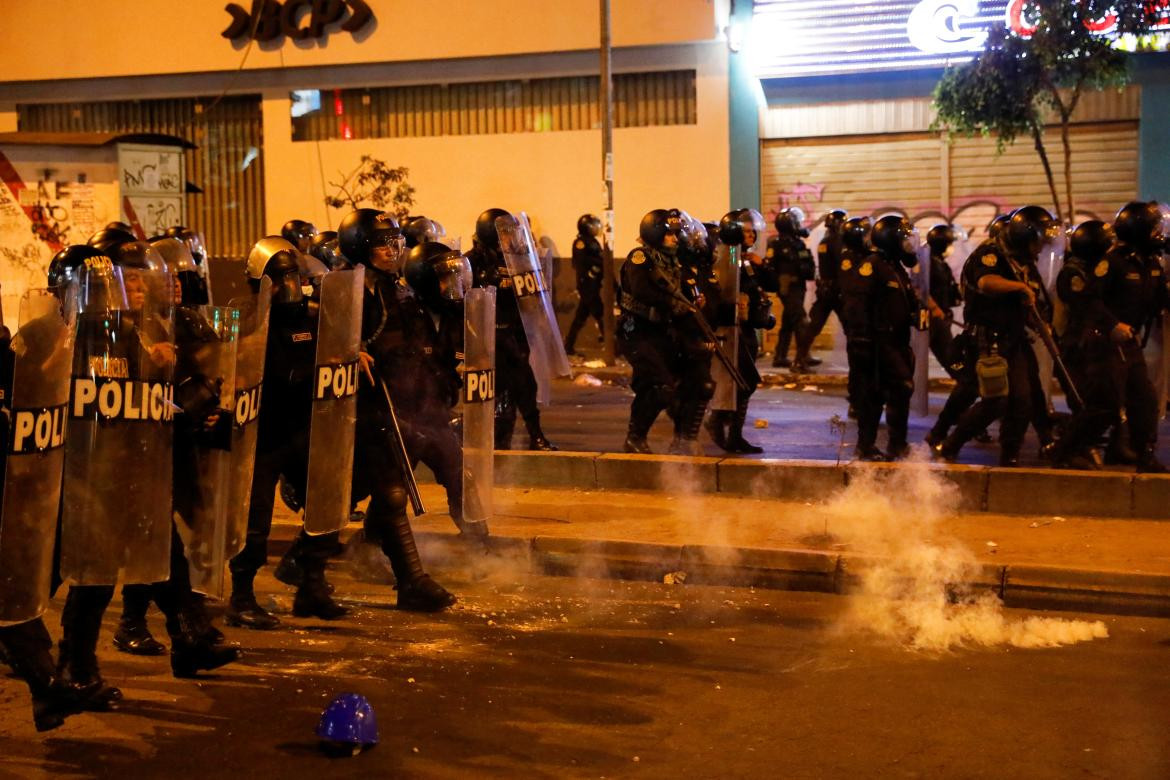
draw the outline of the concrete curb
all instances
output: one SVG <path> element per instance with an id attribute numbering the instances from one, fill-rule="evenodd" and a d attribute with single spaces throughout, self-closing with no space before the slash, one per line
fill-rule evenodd
<path id="1" fill-rule="evenodd" d="M 668 491 L 684 482 L 689 492 L 779 499 L 793 501 L 817 501 L 848 484 L 851 478 L 865 472 L 881 476 L 920 466 L 905 464 L 867 464 L 824 461 L 637 455 L 615 453 L 498 451 L 495 455 L 496 484 L 503 486 L 563 488 L 585 490 L 641 490 Z M 1047 516 L 1059 515 L 1170 520 L 1170 475 L 1159 475 L 1043 469 L 1011 469 L 951 464 L 931 464 L 926 467 L 957 487 L 962 511 Z"/>
<path id="2" fill-rule="evenodd" d="M 883 561 L 880 557 L 799 549 L 766 549 L 725 546 L 651 544 L 610 540 L 492 535 L 488 544 L 493 556 L 511 561 L 530 571 L 553 576 L 573 576 L 713 586 L 733 586 L 846 595 L 856 591 L 866 569 Z M 1057 566 L 984 564 L 974 581 L 962 584 L 993 591 L 1007 607 L 1170 618 L 1170 574 L 1078 569 Z M 415 534 L 425 555 L 439 553 L 474 568 L 475 560 L 469 548 L 452 533 L 424 531 Z M 295 526 L 276 527 L 268 548 L 279 559 L 291 546 Z"/>

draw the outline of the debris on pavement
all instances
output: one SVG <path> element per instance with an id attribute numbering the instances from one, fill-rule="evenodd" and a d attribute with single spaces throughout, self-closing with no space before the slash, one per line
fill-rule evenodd
<path id="1" fill-rule="evenodd" d="M 602 380 L 590 374 L 584 373 L 576 376 L 573 380 L 573 385 L 584 387 L 599 387 L 603 385 Z"/>
<path id="2" fill-rule="evenodd" d="M 678 584 L 680 585 L 684 583 L 687 577 L 687 573 L 684 571 L 678 571 L 672 572 L 666 574 L 663 579 L 663 583 L 669 585 Z"/>
<path id="3" fill-rule="evenodd" d="M 769 422 L 765 419 L 756 419 L 753 424 L 755 429 L 765 429 L 769 427 Z"/>

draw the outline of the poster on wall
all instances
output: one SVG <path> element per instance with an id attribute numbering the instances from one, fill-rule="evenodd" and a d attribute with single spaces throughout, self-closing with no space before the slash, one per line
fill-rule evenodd
<path id="1" fill-rule="evenodd" d="M 121 186 L 122 218 L 138 232 L 141 239 L 160 234 L 169 227 L 186 223 L 185 206 L 185 159 L 182 149 L 174 146 L 118 144 L 119 182 Z"/>
<path id="2" fill-rule="evenodd" d="M 11 163 L 0 149 L 0 302 L 7 317 L 15 317 L 21 296 L 30 288 L 45 286 L 49 262 L 57 251 L 71 244 L 82 242 L 107 223 L 118 218 L 117 184 L 110 182 L 79 183 L 75 182 L 37 181 L 37 171 L 26 170 Z"/>

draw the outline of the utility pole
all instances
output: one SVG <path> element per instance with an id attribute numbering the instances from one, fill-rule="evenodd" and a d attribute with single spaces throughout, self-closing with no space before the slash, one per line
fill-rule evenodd
<path id="1" fill-rule="evenodd" d="M 615 344 L 616 328 L 614 315 L 615 297 L 615 274 L 613 258 L 614 236 L 613 138 L 613 97 L 611 47 L 611 9 L 610 0 L 600 0 L 600 38 L 601 76 L 602 152 L 603 176 L 606 193 L 606 206 L 603 216 L 603 255 L 604 261 L 602 294 L 604 333 L 604 361 L 609 367 L 616 364 Z"/>

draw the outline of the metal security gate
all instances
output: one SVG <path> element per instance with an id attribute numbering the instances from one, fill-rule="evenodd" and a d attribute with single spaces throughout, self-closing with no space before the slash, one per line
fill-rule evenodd
<path id="1" fill-rule="evenodd" d="M 191 140 L 198 148 L 186 152 L 187 179 L 203 192 L 187 192 L 188 225 L 205 233 L 212 258 L 244 259 L 253 243 L 264 235 L 264 184 L 261 104 L 258 94 L 221 98 L 186 98 L 115 102 L 18 105 L 19 130 L 33 132 L 161 132 Z"/>

